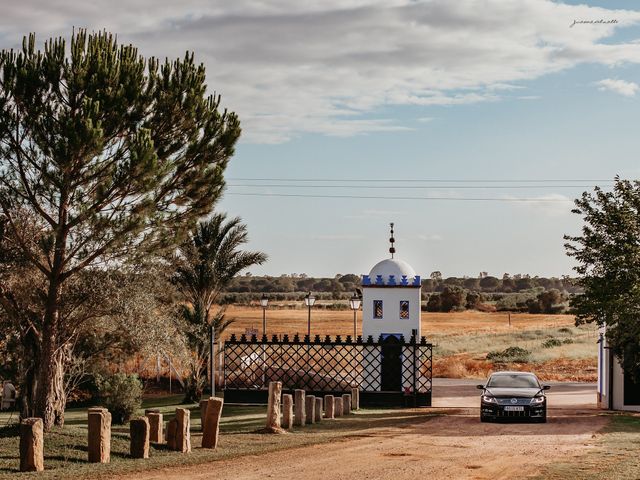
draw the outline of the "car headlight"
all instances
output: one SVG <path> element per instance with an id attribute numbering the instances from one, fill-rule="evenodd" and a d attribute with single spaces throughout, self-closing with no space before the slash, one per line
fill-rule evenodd
<path id="1" fill-rule="evenodd" d="M 482 395 L 482 401 L 486 402 L 487 403 L 497 403 L 497 400 L 493 397 L 485 395 Z"/>
<path id="2" fill-rule="evenodd" d="M 531 404 L 540 404 L 544 403 L 545 399 L 545 397 L 543 396 L 536 396 L 531 399 Z"/>

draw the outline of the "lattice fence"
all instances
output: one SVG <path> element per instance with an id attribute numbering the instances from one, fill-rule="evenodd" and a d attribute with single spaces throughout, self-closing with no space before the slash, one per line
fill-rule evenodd
<path id="1" fill-rule="evenodd" d="M 339 336 L 334 338 L 316 336 L 312 341 L 306 336 L 301 339 L 296 335 L 291 340 L 286 334 L 281 338 L 274 336 L 269 340 L 266 336 L 259 340 L 254 336 L 249 339 L 244 335 L 239 338 L 234 335 L 224 344 L 224 362 L 225 390 L 266 390 L 270 381 L 282 381 L 284 390 L 302 389 L 314 392 L 332 392 L 347 391 L 353 386 L 359 386 L 362 392 L 379 392 L 381 388 L 381 370 L 386 344 L 381 338 L 375 343 L 370 336 L 366 342 L 360 336 L 354 342 L 349 335 L 344 340 Z M 408 343 L 401 338 L 399 347 L 402 352 L 401 366 L 402 386 L 403 391 L 430 395 L 432 386 L 432 347 L 423 336 L 419 341 L 412 337 Z"/>

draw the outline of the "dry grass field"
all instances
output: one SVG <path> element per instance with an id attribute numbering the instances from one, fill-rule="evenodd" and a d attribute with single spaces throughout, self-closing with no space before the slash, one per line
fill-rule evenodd
<path id="1" fill-rule="evenodd" d="M 422 333 L 434 346 L 434 376 L 454 378 L 485 378 L 491 371 L 509 369 L 536 371 L 543 380 L 596 381 L 597 332 L 594 326 L 575 327 L 573 315 L 545 315 L 469 312 L 450 313 L 422 313 Z M 314 308 L 311 313 L 311 335 L 353 335 L 353 312 L 318 309 Z M 267 309 L 267 334 L 305 334 L 307 329 L 307 309 L 285 309 L 276 307 Z M 262 308 L 230 306 L 227 311 L 227 316 L 236 320 L 225 335 L 242 334 L 248 329 L 255 329 L 262 334 Z M 531 354 L 527 362 L 517 363 L 496 363 L 486 360 L 487 352 L 500 351 L 513 345 L 529 350 Z M 554 338 L 561 345 L 549 346 L 547 341 Z M 361 312 L 358 312 L 358 334 L 360 334 Z"/>

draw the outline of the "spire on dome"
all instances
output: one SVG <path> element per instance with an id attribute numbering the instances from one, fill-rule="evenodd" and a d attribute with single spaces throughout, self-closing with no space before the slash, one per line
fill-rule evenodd
<path id="1" fill-rule="evenodd" d="M 392 260 L 394 258 L 394 254 L 396 251 L 394 247 L 394 243 L 395 241 L 394 236 L 394 232 L 393 227 L 394 229 L 394 223 L 390 223 L 390 235 L 391 235 L 389 240 L 391 245 L 389 249 L 390 254 L 391 252 L 391 256 Z"/>

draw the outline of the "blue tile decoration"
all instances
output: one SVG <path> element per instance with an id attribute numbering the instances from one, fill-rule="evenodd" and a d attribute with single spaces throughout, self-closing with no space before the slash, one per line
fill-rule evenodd
<path id="1" fill-rule="evenodd" d="M 420 286 L 421 284 L 421 280 L 420 276 L 416 275 L 414 278 L 412 286 Z"/>
<path id="2" fill-rule="evenodd" d="M 384 285 L 384 281 L 383 280 L 382 275 L 377 275 L 376 278 L 376 285 Z"/>
<path id="3" fill-rule="evenodd" d="M 388 279 L 387 285 L 394 286 L 396 285 L 395 275 L 390 275 Z"/>
<path id="4" fill-rule="evenodd" d="M 362 278 L 362 285 L 371 285 L 371 280 L 369 276 L 370 275 L 363 275 Z"/>
<path id="5" fill-rule="evenodd" d="M 401 285 L 404 286 L 408 286 L 408 280 L 406 275 L 402 275 L 401 281 Z"/>

